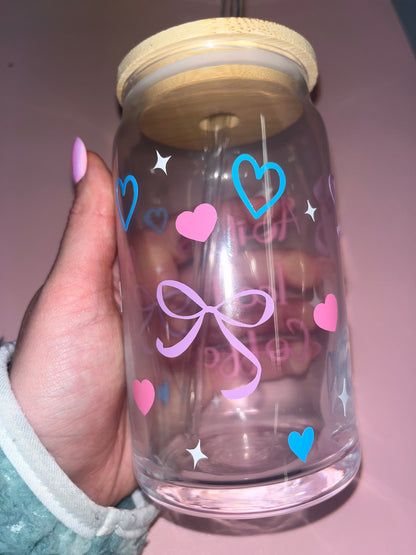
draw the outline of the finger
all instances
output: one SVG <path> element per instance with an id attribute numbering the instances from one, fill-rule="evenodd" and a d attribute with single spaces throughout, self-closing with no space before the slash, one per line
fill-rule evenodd
<path id="1" fill-rule="evenodd" d="M 184 237 L 180 236 L 176 229 L 175 223 L 175 219 L 170 217 L 162 234 L 149 229 L 145 229 L 132 238 L 132 254 L 135 272 L 139 283 L 150 295 L 155 296 L 158 283 L 166 279 L 177 279 L 178 271 L 178 267 L 190 261 L 192 257 L 192 245 L 190 240 Z"/>
<path id="2" fill-rule="evenodd" d="M 310 307 L 310 300 L 305 299 L 304 292 L 318 285 L 331 271 L 331 263 L 326 259 L 318 259 L 300 251 L 292 250 L 275 250 L 270 258 L 269 253 L 262 251 L 248 251 L 239 255 L 235 262 L 226 266 L 223 263 L 221 271 L 227 285 L 227 297 L 230 303 L 233 296 L 246 290 L 260 290 L 272 296 L 283 320 L 289 317 L 295 317 L 304 320 L 309 328 L 314 327 Z M 179 269 L 179 280 L 192 288 L 196 288 L 200 278 L 206 283 L 211 293 L 204 300 L 215 305 L 227 300 L 220 292 L 226 289 L 217 277 L 210 278 L 210 270 L 201 275 L 193 266 L 189 265 Z M 245 313 L 255 320 L 264 306 L 264 300 L 259 295 L 257 299 L 251 294 L 246 298 L 242 297 L 233 303 L 239 308 L 238 314 L 245 308 Z M 291 296 L 286 290 L 286 286 L 297 289 L 298 293 L 292 290 Z M 222 312 L 227 311 L 227 306 L 223 306 Z M 235 314 L 236 306 L 230 306 Z"/>
<path id="3" fill-rule="evenodd" d="M 235 270 L 236 278 L 236 283 L 240 282 L 242 276 L 245 280 L 244 287 L 248 286 L 258 288 L 270 283 L 271 280 L 278 283 L 279 279 L 279 272 L 282 272 L 282 277 L 285 285 L 303 291 L 311 288 L 317 285 L 331 272 L 331 265 L 329 260 L 321 258 L 316 258 L 301 251 L 294 250 L 274 250 L 271 255 L 265 251 L 247 251 L 240 255 L 238 262 L 236 262 L 235 267 L 238 271 Z"/>
<path id="4" fill-rule="evenodd" d="M 51 274 L 55 278 L 60 275 L 69 275 L 78 283 L 82 283 L 84 287 L 96 290 L 112 287 L 111 273 L 116 253 L 116 247 L 114 205 L 111 174 L 99 156 L 93 153 L 88 153 L 86 173 L 77 184 L 75 190 L 75 196 L 57 258 Z"/>
<path id="5" fill-rule="evenodd" d="M 169 219 L 162 234 L 149 229 L 142 230 L 132 241 L 137 275 L 143 279 L 142 286 L 152 294 L 155 290 L 158 283 L 164 279 L 176 279 L 177 271 L 175 266 L 183 266 L 192 260 L 193 252 L 193 242 L 179 234 L 175 224 L 177 215 Z M 266 222 L 266 215 L 255 221 L 252 216 L 237 198 L 224 202 L 219 215 L 219 233 L 224 226 L 234 229 L 234 233 L 241 233 L 241 225 L 253 226 L 257 223 Z M 276 204 L 268 210 L 267 218 L 278 219 L 282 216 L 282 211 L 293 207 L 294 203 L 292 199 L 286 198 L 284 202 Z M 254 197 L 249 200 L 256 211 L 266 203 L 264 197 Z"/>
<path id="6" fill-rule="evenodd" d="M 133 254 L 136 277 L 138 283 L 152 298 L 156 298 L 156 290 L 159 283 L 166 279 L 177 279 L 178 273 L 178 268 L 171 250 L 168 245 L 168 242 L 161 239 L 153 232 L 144 231 L 135 238 L 133 244 Z"/>
<path id="7" fill-rule="evenodd" d="M 332 272 L 332 266 L 329 259 L 314 257 L 304 252 L 294 249 L 282 250 L 274 249 L 272 253 L 262 250 L 245 251 L 235 256 L 234 260 L 226 260 L 222 265 L 221 270 L 222 274 L 227 276 L 227 283 L 233 283 L 234 294 L 246 289 L 262 289 L 274 282 L 278 290 L 285 286 L 296 288 L 301 291 L 315 287 Z M 148 284 L 155 290 L 161 276 L 165 279 L 177 279 L 178 271 L 182 281 L 194 288 L 195 270 L 194 265 L 186 265 L 179 269 L 176 264 L 174 259 L 163 241 L 155 242 L 150 236 L 147 242 L 146 237 L 140 249 L 140 257 L 139 264 L 148 266 L 146 275 Z M 284 297 L 285 291 L 279 291 L 280 297 Z M 208 270 L 208 274 L 214 272 L 218 270 Z M 213 299 L 219 302 L 226 299 Z M 205 280 L 210 278 L 205 274 Z M 284 298 L 280 298 L 281 302 L 284 302 Z M 227 268 L 223 265 L 228 262 Z M 170 274 L 173 270 L 175 274 Z M 217 289 L 221 289 L 218 284 Z"/>
<path id="8" fill-rule="evenodd" d="M 56 261 L 45 283 L 36 295 L 27 312 L 21 329 L 14 359 L 12 378 L 14 387 L 19 391 L 22 400 L 25 395 L 34 406 L 35 390 L 39 396 L 46 395 L 48 387 L 55 388 L 58 382 L 56 376 L 60 370 L 63 375 L 70 364 L 70 350 L 61 346 L 69 344 L 69 329 L 73 334 L 78 325 L 80 331 L 88 323 L 114 311 L 118 314 L 113 295 L 112 269 L 116 250 L 112 183 L 109 171 L 98 156 L 90 153 L 86 157 L 87 165 L 86 172 L 77 185 L 74 200 Z M 117 337 L 119 320 L 110 323 L 112 337 Z M 83 340 L 86 345 L 89 339 L 83 334 Z M 28 367 L 32 369 L 28 375 L 24 370 Z M 40 390 L 38 384 L 42 381 L 44 387 Z M 81 177 L 75 171 L 73 177 Z"/>
<path id="9" fill-rule="evenodd" d="M 265 284 L 269 283 L 269 275 L 263 254 L 256 252 L 242 256 L 237 267 L 239 271 L 233 273 L 233 267 L 228 269 L 227 276 L 234 276 L 233 284 L 234 288 L 233 295 L 248 289 L 259 289 L 272 295 L 276 303 L 276 314 L 274 319 L 270 319 L 256 329 L 258 334 L 268 334 L 275 326 L 281 334 L 289 331 L 292 320 L 300 321 L 308 330 L 314 330 L 313 308 L 309 300 L 299 297 L 288 297 L 278 284 L 279 280 L 275 277 L 275 290 Z M 321 273 L 323 265 L 314 258 L 297 251 L 276 251 L 276 255 L 283 268 L 284 278 L 292 285 L 302 289 L 302 283 L 307 288 L 317 284 L 322 277 Z M 228 303 L 221 307 L 221 313 L 247 324 L 254 324 L 261 319 L 264 310 L 264 298 L 259 295 L 248 294 L 247 298 L 242 297 L 234 301 L 230 297 Z M 179 335 L 184 335 L 189 328 L 190 322 L 179 317 L 177 319 L 166 316 L 164 320 L 169 330 L 175 332 L 171 342 Z M 179 270 L 175 268 L 175 278 L 192 288 L 196 288 L 195 267 L 187 266 Z M 204 323 L 204 327 L 208 326 L 206 340 L 208 345 L 214 345 L 221 340 L 222 335 L 214 319 L 210 318 Z M 184 310 L 186 298 L 182 293 L 177 292 L 167 299 L 170 310 L 179 315 L 185 314 Z M 212 289 L 213 297 L 206 300 L 215 305 L 226 300 L 219 293 L 215 294 L 215 283 Z M 229 330 L 238 337 L 246 333 L 245 328 L 228 325 Z M 194 307 L 192 302 L 187 313 L 196 313 L 200 307 Z M 162 333 L 163 326 L 159 321 L 159 327 Z"/>
<path id="10" fill-rule="evenodd" d="M 318 342 L 312 340 L 311 341 L 290 340 L 269 341 L 265 343 L 259 342 L 255 346 L 251 345 L 251 349 L 260 364 L 262 370 L 261 377 L 262 382 L 278 380 L 286 376 L 301 376 L 307 372 L 313 359 L 320 353 L 321 348 Z M 228 346 L 222 348 L 206 347 L 204 354 L 204 372 L 206 376 L 206 383 L 212 382 L 208 391 L 216 393 L 223 389 L 234 389 L 242 386 L 254 378 L 256 369 L 251 362 L 235 350 L 231 352 Z"/>

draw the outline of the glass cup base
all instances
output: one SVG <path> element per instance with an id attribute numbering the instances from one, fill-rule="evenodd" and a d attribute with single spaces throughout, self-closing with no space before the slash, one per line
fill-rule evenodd
<path id="1" fill-rule="evenodd" d="M 250 519 L 281 515 L 308 508 L 329 498 L 338 493 L 350 483 L 359 470 L 361 458 L 360 444 L 356 442 L 350 450 L 332 464 L 326 467 L 311 473 L 277 482 L 268 482 L 254 485 L 240 486 L 195 484 L 187 485 L 167 481 L 163 481 L 140 474 L 138 480 L 145 494 L 156 503 L 171 510 L 189 515 L 210 518 L 239 519 Z"/>

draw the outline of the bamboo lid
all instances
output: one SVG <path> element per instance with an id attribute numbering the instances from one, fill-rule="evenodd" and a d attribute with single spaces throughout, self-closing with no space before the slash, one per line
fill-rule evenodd
<path id="1" fill-rule="evenodd" d="M 234 18 L 218 18 L 206 19 L 187 23 L 167 29 L 152 36 L 140 43 L 127 54 L 119 66 L 117 76 L 117 97 L 122 106 L 132 73 L 143 72 L 142 77 L 149 72 L 150 65 L 154 69 L 158 61 L 163 65 L 174 59 L 190 56 L 190 49 L 200 47 L 210 49 L 223 47 L 227 45 L 242 46 L 254 46 L 283 54 L 290 59 L 298 63 L 304 71 L 307 84 L 310 92 L 314 87 L 317 80 L 318 72 L 316 56 L 310 43 L 300 34 L 282 25 L 264 20 L 238 17 Z"/>
<path id="2" fill-rule="evenodd" d="M 227 130 L 227 145 L 234 146 L 259 140 L 265 134 L 260 122 L 260 115 L 267 123 L 267 137 L 280 132 L 299 119 L 303 112 L 302 96 L 294 91 L 300 86 L 293 74 L 281 68 L 279 64 L 269 66 L 263 62 L 264 52 L 279 54 L 296 63 L 310 91 L 317 81 L 317 64 L 313 48 L 301 35 L 283 26 L 266 21 L 243 18 L 217 18 L 187 23 L 156 34 L 135 47 L 123 60 L 118 69 L 117 95 L 121 105 L 131 88 L 149 75 L 146 85 L 134 99 L 134 103 L 140 129 L 147 137 L 157 142 L 179 148 L 192 149 L 203 149 L 220 130 Z M 194 63 L 198 54 L 216 55 L 216 61 L 207 65 Z M 248 59 L 247 50 L 250 46 L 259 54 L 255 61 Z M 162 70 L 163 78 L 155 79 L 156 70 Z M 229 51 L 222 59 L 223 50 Z"/>

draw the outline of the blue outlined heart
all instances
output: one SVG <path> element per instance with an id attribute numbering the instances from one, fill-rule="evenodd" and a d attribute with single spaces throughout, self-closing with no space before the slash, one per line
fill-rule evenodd
<path id="1" fill-rule="evenodd" d="M 162 233 L 166 227 L 168 219 L 168 213 L 164 207 L 157 208 L 152 208 L 147 211 L 144 217 L 144 221 L 146 225 L 158 233 Z M 161 217 L 161 222 L 159 225 L 157 222 Z"/>
<path id="2" fill-rule="evenodd" d="M 260 167 L 259 166 L 253 157 L 247 154 L 242 154 L 237 157 L 232 166 L 232 177 L 234 185 L 239 195 L 246 207 L 255 219 L 259 218 L 272 206 L 281 198 L 286 186 L 286 177 L 284 171 L 278 164 L 271 162 L 267 163 Z M 279 176 L 279 187 L 277 193 L 265 204 L 257 211 L 254 209 L 248 197 L 241 184 L 239 173 L 239 168 L 242 162 L 248 161 L 254 168 L 256 179 L 258 180 L 262 178 L 266 171 L 271 170 L 275 170 Z"/>
<path id="3" fill-rule="evenodd" d="M 135 208 L 137 203 L 138 197 L 138 185 L 136 180 L 134 176 L 128 175 L 123 181 L 119 178 L 117 179 L 116 194 L 116 198 L 119 216 L 123 226 L 124 230 L 127 231 L 130 222 Z M 119 189 L 123 197 L 125 196 L 128 183 L 131 183 L 133 190 L 133 200 L 128 214 L 126 219 L 124 219 L 120 204 L 119 195 Z"/>
<path id="4" fill-rule="evenodd" d="M 169 400 L 169 385 L 166 379 L 162 385 L 158 387 L 157 391 L 157 395 L 160 400 L 162 400 L 165 405 L 168 404 Z"/>
<path id="5" fill-rule="evenodd" d="M 288 439 L 289 446 L 293 453 L 305 463 L 308 454 L 312 446 L 314 439 L 314 431 L 312 427 L 306 427 L 302 435 L 294 431 L 289 434 Z"/>

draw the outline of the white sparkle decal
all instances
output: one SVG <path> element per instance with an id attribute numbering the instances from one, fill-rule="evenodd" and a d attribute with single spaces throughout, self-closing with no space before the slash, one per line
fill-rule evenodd
<path id="1" fill-rule="evenodd" d="M 193 449 L 186 449 L 191 455 L 193 457 L 194 463 L 194 470 L 199 460 L 209 458 L 204 454 L 202 453 L 200 445 L 200 441 L 199 439 L 197 446 Z"/>
<path id="2" fill-rule="evenodd" d="M 155 166 L 151 170 L 160 169 L 167 175 L 167 172 L 166 167 L 167 163 L 172 156 L 162 157 L 158 151 L 156 149 L 157 159 Z"/>
<path id="3" fill-rule="evenodd" d="M 339 396 L 338 394 L 338 398 L 342 401 L 343 404 L 344 416 L 346 416 L 346 405 L 349 398 L 349 396 L 346 390 L 346 380 L 344 377 L 343 388 L 342 392 Z"/>
<path id="4" fill-rule="evenodd" d="M 314 214 L 317 209 L 311 206 L 310 202 L 311 201 L 307 200 L 307 205 L 308 207 L 305 213 L 306 214 L 308 214 L 312 219 L 315 223 L 315 218 Z"/>

